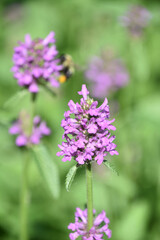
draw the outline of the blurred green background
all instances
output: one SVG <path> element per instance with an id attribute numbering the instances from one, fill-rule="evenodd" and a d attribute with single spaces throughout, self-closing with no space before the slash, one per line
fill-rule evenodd
<path id="1" fill-rule="evenodd" d="M 111 107 L 112 114 L 116 119 L 116 142 L 119 155 L 110 158 L 114 163 L 119 172 L 119 176 L 114 175 L 111 171 L 103 167 L 94 166 L 94 206 L 98 213 L 104 208 L 111 222 L 110 227 L 113 233 L 112 240 L 160 240 L 160 234 L 160 113 L 160 1 L 87 0 L 66 0 L 24 1 L 5 0 L 0 2 L 0 116 L 0 240 L 17 240 L 19 232 L 19 211 L 22 163 L 24 155 L 23 151 L 17 148 L 14 142 L 14 138 L 8 134 L 11 119 L 16 118 L 21 108 L 30 110 L 29 95 L 20 101 L 16 101 L 6 109 L 3 104 L 20 89 L 11 73 L 13 49 L 19 39 L 23 42 L 25 33 L 30 33 L 32 37 L 45 37 L 51 31 L 55 31 L 57 47 L 60 53 L 68 53 L 72 55 L 75 63 L 84 69 L 91 56 L 98 54 L 103 48 L 110 47 L 114 49 L 117 55 L 121 57 L 127 66 L 130 76 L 129 85 L 114 94 L 107 96 Z M 41 115 L 47 122 L 52 131 L 52 135 L 43 141 L 51 154 L 60 171 L 61 187 L 61 193 L 58 200 L 53 199 L 46 187 L 34 163 L 31 164 L 29 181 L 31 190 L 29 216 L 29 232 L 31 240 L 60 240 L 69 239 L 67 225 L 74 220 L 74 211 L 77 206 L 83 208 L 86 201 L 85 172 L 83 168 L 79 169 L 72 187 L 69 193 L 65 190 L 64 181 L 69 168 L 73 165 L 73 161 L 64 163 L 56 155 L 63 131 L 60 125 L 69 100 L 80 101 L 77 93 L 85 81 L 83 72 L 77 70 L 74 76 L 67 83 L 62 85 L 58 96 L 54 99 L 44 91 L 39 95 L 36 107 L 36 113 Z M 130 5 L 138 3 L 147 8 L 152 13 L 152 18 L 141 39 L 134 41 L 119 23 L 119 17 L 123 15 Z M 118 110 L 113 109 L 118 105 Z"/>

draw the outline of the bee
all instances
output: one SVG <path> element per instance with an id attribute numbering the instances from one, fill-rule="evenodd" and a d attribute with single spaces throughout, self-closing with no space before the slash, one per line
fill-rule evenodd
<path id="1" fill-rule="evenodd" d="M 61 71 L 60 71 L 61 73 L 58 80 L 59 80 L 60 83 L 63 83 L 67 81 L 72 75 L 75 71 L 73 60 L 71 56 L 67 54 L 64 54 L 60 56 L 60 62 L 63 67 Z"/>

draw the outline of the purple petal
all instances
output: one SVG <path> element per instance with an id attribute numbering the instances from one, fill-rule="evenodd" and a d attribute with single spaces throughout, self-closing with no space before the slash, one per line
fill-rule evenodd
<path id="1" fill-rule="evenodd" d="M 32 76 L 28 74 L 25 74 L 23 78 L 24 84 L 28 85 L 29 84 L 32 82 Z"/>
<path id="2" fill-rule="evenodd" d="M 70 230 L 74 231 L 76 230 L 76 225 L 74 223 L 70 223 L 68 226 L 68 229 L 72 229 Z"/>
<path id="3" fill-rule="evenodd" d="M 33 73 L 34 77 L 39 78 L 42 74 L 42 69 L 37 67 L 35 67 L 32 71 L 32 75 Z"/>
<path id="4" fill-rule="evenodd" d="M 54 45 L 48 49 L 47 53 L 43 56 L 44 60 L 49 61 L 53 59 L 56 54 L 57 56 L 58 52 L 56 49 L 55 45 Z"/>
<path id="5" fill-rule="evenodd" d="M 31 36 L 28 34 L 26 34 L 25 39 L 25 43 L 27 47 L 30 47 L 32 43 Z"/>
<path id="6" fill-rule="evenodd" d="M 45 46 L 49 44 L 50 43 L 54 43 L 55 41 L 54 37 L 55 33 L 54 32 L 50 32 L 48 36 L 43 40 L 43 45 Z"/>
<path id="7" fill-rule="evenodd" d="M 63 157 L 62 161 L 64 162 L 68 161 L 71 161 L 72 157 L 73 156 L 67 156 Z"/>
<path id="8" fill-rule="evenodd" d="M 76 208 L 76 214 L 75 212 L 76 217 L 78 217 L 85 223 L 87 223 L 87 219 L 84 215 L 84 210 L 83 212 L 80 208 Z"/>
<path id="9" fill-rule="evenodd" d="M 95 134 L 97 132 L 98 128 L 96 124 L 89 124 L 88 127 L 88 133 L 93 134 Z"/>
<path id="10" fill-rule="evenodd" d="M 40 142 L 40 138 L 41 138 L 40 134 L 33 134 L 30 138 L 30 142 L 34 144 L 39 144 Z"/>
<path id="11" fill-rule="evenodd" d="M 70 240 L 74 240 L 78 238 L 79 236 L 80 235 L 76 232 L 74 233 L 70 233 L 69 236 Z"/>
<path id="12" fill-rule="evenodd" d="M 104 219 L 106 215 L 105 211 L 104 210 L 95 218 L 94 223 L 94 225 L 98 225 L 97 226 L 101 224 Z"/>
<path id="13" fill-rule="evenodd" d="M 13 126 L 9 129 L 9 133 L 15 135 L 15 134 L 19 134 L 21 130 L 20 125 L 19 123 L 17 123 L 13 124 Z"/>
<path id="14" fill-rule="evenodd" d="M 39 127 L 39 130 L 42 134 L 46 135 L 48 135 L 52 132 L 51 131 L 47 126 L 45 122 L 42 122 Z"/>
<path id="15" fill-rule="evenodd" d="M 27 137 L 23 135 L 19 135 L 16 139 L 16 145 L 20 147 L 23 146 L 27 145 Z"/>
<path id="16" fill-rule="evenodd" d="M 33 122 L 35 125 L 39 124 L 41 120 L 42 119 L 38 116 L 35 116 Z"/>
<path id="17" fill-rule="evenodd" d="M 52 78 L 49 79 L 50 82 L 52 86 L 58 88 L 60 84 L 59 83 L 56 79 L 52 77 Z"/>
<path id="18" fill-rule="evenodd" d="M 32 83 L 29 87 L 29 91 L 35 93 L 37 93 L 39 90 L 38 85 L 36 83 Z"/>
<path id="19" fill-rule="evenodd" d="M 76 160 L 80 165 L 83 164 L 84 164 L 84 156 L 82 155 L 78 155 L 76 159 Z"/>
<path id="20" fill-rule="evenodd" d="M 109 239 L 110 237 L 111 239 L 112 233 L 113 232 L 109 229 L 108 228 L 105 232 L 105 233 Z"/>
<path id="21" fill-rule="evenodd" d="M 95 157 L 95 161 L 96 160 L 98 165 L 101 165 L 104 159 L 104 158 L 103 154 L 99 154 Z"/>
<path id="22" fill-rule="evenodd" d="M 89 91 L 87 89 L 85 84 L 82 85 L 82 90 L 78 92 L 78 94 L 83 96 L 84 100 L 87 100 L 87 96 L 89 93 Z"/>

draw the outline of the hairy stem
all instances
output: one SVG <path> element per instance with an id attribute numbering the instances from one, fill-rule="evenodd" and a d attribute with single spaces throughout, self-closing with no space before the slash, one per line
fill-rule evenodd
<path id="1" fill-rule="evenodd" d="M 87 229 L 88 231 L 92 228 L 93 224 L 93 199 L 92 184 L 92 174 L 91 165 L 90 163 L 86 165 L 86 176 L 87 192 L 87 203 L 88 219 Z"/>

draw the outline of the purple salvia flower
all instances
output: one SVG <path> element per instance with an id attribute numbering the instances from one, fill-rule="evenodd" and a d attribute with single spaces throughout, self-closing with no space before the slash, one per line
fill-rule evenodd
<path id="1" fill-rule="evenodd" d="M 10 129 L 9 128 L 9 133 L 13 135 L 18 135 L 16 139 L 16 145 L 20 147 L 23 146 L 25 146 L 33 144 L 38 144 L 40 143 L 40 139 L 44 136 L 42 135 L 50 135 L 51 131 L 48 127 L 47 128 L 46 122 L 40 120 L 42 119 L 38 116 L 35 116 L 33 120 L 33 126 L 31 131 L 30 128 L 30 116 L 25 112 L 21 112 L 19 118 L 15 121 Z"/>
<path id="2" fill-rule="evenodd" d="M 132 36 L 138 37 L 142 35 L 144 28 L 146 28 L 151 18 L 151 15 L 149 11 L 143 7 L 141 6 L 132 6 L 128 11 L 124 17 L 123 15 L 120 19 L 122 25 L 127 28 Z"/>
<path id="3" fill-rule="evenodd" d="M 79 93 L 82 97 L 80 103 L 74 103 L 71 99 L 68 104 L 70 110 L 64 113 L 64 117 L 66 117 L 62 120 L 61 125 L 64 129 L 63 139 L 65 139 L 59 147 L 62 150 L 56 154 L 59 156 L 64 156 L 62 161 L 70 161 L 72 158 L 77 161 L 77 163 L 81 165 L 92 161 L 96 161 L 99 165 L 103 163 L 104 157 L 109 154 L 114 155 L 114 154 L 118 155 L 118 152 L 115 150 L 116 146 L 113 142 L 116 136 L 111 136 L 110 130 L 117 130 L 111 123 L 115 120 L 109 120 L 110 113 L 107 99 L 105 99 L 102 105 L 97 108 L 98 102 L 91 99 L 88 96 L 89 93 L 86 87 L 86 85 L 82 85 L 82 89 Z"/>
<path id="4" fill-rule="evenodd" d="M 89 83 L 90 83 L 91 91 L 92 96 L 101 99 L 105 98 L 104 97 L 112 92 L 116 91 L 120 88 L 124 87 L 128 82 L 129 76 L 127 71 L 121 59 L 115 58 L 112 52 L 110 51 L 104 51 L 101 55 L 100 57 L 96 56 L 92 58 L 86 71 L 85 72 L 85 76 Z"/>
<path id="5" fill-rule="evenodd" d="M 104 210 L 96 217 L 94 219 L 92 228 L 88 231 L 87 230 L 87 209 L 84 210 L 84 211 L 79 208 L 76 209 L 75 218 L 75 223 L 70 223 L 68 227 L 68 229 L 72 230 L 75 233 L 70 233 L 69 236 L 70 239 L 73 240 L 77 239 L 80 235 L 82 238 L 82 240 L 103 240 L 103 235 L 106 234 L 108 238 L 111 238 L 111 230 L 108 228 L 109 220 L 106 216 L 106 214 Z M 95 212 L 97 211 L 93 210 L 93 214 L 95 214 Z"/>
<path id="6" fill-rule="evenodd" d="M 19 42 L 19 44 L 14 50 L 13 60 L 14 64 L 12 68 L 13 74 L 14 72 L 14 77 L 18 80 L 18 84 L 23 87 L 27 87 L 30 92 L 36 93 L 40 90 L 38 86 L 40 81 L 48 82 L 55 87 L 59 87 L 59 83 L 58 78 L 60 74 L 62 67 L 59 63 L 61 63 L 57 57 L 58 52 L 55 45 L 54 32 L 52 32 L 44 39 L 38 39 L 32 40 L 28 33 L 25 37 L 25 42 Z"/>

